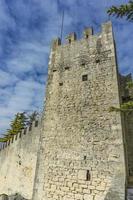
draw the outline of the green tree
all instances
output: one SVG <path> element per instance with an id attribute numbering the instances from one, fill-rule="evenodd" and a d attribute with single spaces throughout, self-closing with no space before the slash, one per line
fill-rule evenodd
<path id="1" fill-rule="evenodd" d="M 122 5 L 121 5 L 117 7 L 118 6 L 113 6 L 109 8 L 107 12 L 108 14 L 116 17 L 119 18 L 125 17 L 128 21 L 133 21 L 133 1 L 131 0 L 129 2 L 129 3 Z"/>
<path id="2" fill-rule="evenodd" d="M 8 131 L 9 135 L 15 135 L 20 132 L 26 127 L 27 123 L 27 117 L 25 112 L 21 113 L 18 113 L 16 114 L 14 119 L 11 123 L 10 125 L 10 129 Z"/>
<path id="3" fill-rule="evenodd" d="M 5 142 L 12 138 L 13 136 L 22 131 L 22 129 L 24 129 L 27 125 L 27 117 L 25 112 L 21 113 L 17 113 L 15 116 L 15 117 L 11 122 L 10 127 L 7 131 L 1 139 L 0 137 L 0 142 Z"/>
<path id="4" fill-rule="evenodd" d="M 35 111 L 29 115 L 28 116 L 28 125 L 31 125 L 33 121 L 35 121 L 39 114 L 37 111 Z"/>

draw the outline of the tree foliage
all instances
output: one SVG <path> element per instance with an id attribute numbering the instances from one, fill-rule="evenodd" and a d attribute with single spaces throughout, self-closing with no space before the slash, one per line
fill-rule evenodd
<path id="1" fill-rule="evenodd" d="M 133 88 L 133 81 L 131 81 L 127 83 L 127 89 Z"/>
<path id="2" fill-rule="evenodd" d="M 35 121 L 39 114 L 37 111 L 35 111 L 29 115 L 28 116 L 28 125 L 31 125 L 33 121 Z"/>
<path id="3" fill-rule="evenodd" d="M 119 18 L 125 17 L 128 21 L 132 21 L 133 23 L 133 2 L 132 0 L 127 4 L 121 5 L 117 7 L 118 6 L 113 6 L 109 8 L 107 12 L 108 14 L 116 17 Z"/>
<path id="4" fill-rule="evenodd" d="M 130 100 L 130 101 L 123 103 L 120 105 L 120 108 L 113 107 L 113 106 L 109 108 L 110 113 L 111 112 L 115 111 L 118 112 L 122 111 L 120 112 L 133 112 L 133 100 Z M 130 89 L 132 88 L 133 90 L 133 81 L 131 81 L 127 83 L 127 87 L 125 88 Z"/>
<path id="5" fill-rule="evenodd" d="M 10 136 L 15 135 L 18 133 L 22 131 L 22 129 L 24 129 L 25 128 L 27 124 L 27 120 L 26 113 L 24 112 L 22 113 L 17 113 L 15 116 L 14 120 L 12 120 L 10 125 L 10 129 L 7 131 L 8 135 L 12 135 Z"/>
<path id="6" fill-rule="evenodd" d="M 34 111 L 34 112 L 29 115 L 28 116 L 25 112 L 19 113 L 17 113 L 14 118 L 11 122 L 10 124 L 10 128 L 7 131 L 3 136 L 3 137 L 0 138 L 0 142 L 6 142 L 12 138 L 12 137 L 20 132 L 24 129 L 29 125 L 31 125 L 33 121 L 35 121 L 37 117 L 40 114 L 36 111 Z"/>
<path id="7" fill-rule="evenodd" d="M 114 106 L 110 107 L 110 111 L 109 109 L 110 112 L 114 111 L 119 112 L 119 111 L 126 112 L 133 112 L 133 101 L 129 101 L 125 103 L 124 103 L 119 107 L 121 108 L 112 107 Z"/>

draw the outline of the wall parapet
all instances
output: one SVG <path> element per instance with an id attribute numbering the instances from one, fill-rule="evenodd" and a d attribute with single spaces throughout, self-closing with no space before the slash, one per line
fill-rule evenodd
<path id="1" fill-rule="evenodd" d="M 37 117 L 39 118 L 35 118 L 37 119 L 34 121 L 24 129 L 20 132 L 15 135 L 9 140 L 6 142 L 1 143 L 0 146 L 0 152 L 7 148 L 9 146 L 16 141 L 20 139 L 20 141 L 22 137 L 30 133 L 31 133 L 34 128 L 37 129 L 39 126 L 40 128 L 41 122 L 41 116 Z"/>
<path id="2" fill-rule="evenodd" d="M 9 196 L 13 195 L 17 193 L 21 195 L 24 199 L 31 199 L 33 190 L 33 186 L 35 174 L 36 167 L 37 155 L 39 144 L 41 129 L 41 117 L 37 119 L 36 119 L 33 123 L 21 132 L 16 135 L 2 146 L 2 148 L 0 152 L 0 186 L 0 194 L 5 194 Z"/>
<path id="3" fill-rule="evenodd" d="M 110 20 L 109 22 L 103 23 L 101 25 L 101 30 L 98 34 L 94 34 L 93 28 L 91 27 L 86 27 L 83 31 L 83 38 L 80 39 L 84 39 L 89 41 L 90 38 L 98 36 L 103 34 L 107 34 L 112 33 L 112 24 Z M 73 32 L 69 34 L 65 37 L 66 39 L 66 44 L 71 44 L 77 41 L 78 41 L 77 34 L 74 32 Z M 52 47 L 54 51 L 57 47 L 64 45 L 66 45 L 62 43 L 60 38 L 58 37 L 59 38 L 55 38 L 52 43 Z"/>

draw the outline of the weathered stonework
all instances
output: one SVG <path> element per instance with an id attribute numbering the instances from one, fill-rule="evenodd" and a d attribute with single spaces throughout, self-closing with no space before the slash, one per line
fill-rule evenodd
<path id="1" fill-rule="evenodd" d="M 118 112 L 109 112 L 110 106 L 119 107 L 121 103 L 133 99 L 133 90 L 127 90 L 127 82 L 131 80 L 131 75 L 121 77 L 118 73 L 114 41 L 111 22 L 102 25 L 102 32 L 94 36 L 92 28 L 86 28 L 83 33 L 84 37 L 80 40 L 76 40 L 76 33 L 71 33 L 67 38 L 67 44 L 63 45 L 59 38 L 53 41 L 49 63 L 48 78 L 44 116 L 41 122 L 33 124 L 32 129 L 23 132 L 2 147 L 0 154 L 0 200 L 97 200 L 125 200 L 127 195 L 129 200 L 133 200 L 133 194 L 132 190 L 133 182 L 133 113 L 129 112 L 125 114 Z M 128 186 L 128 195 L 125 193 Z"/>
<path id="2" fill-rule="evenodd" d="M 122 118 L 121 113 L 109 112 L 110 106 L 120 107 L 120 93 L 118 85 L 118 79 L 116 59 L 114 42 L 111 23 L 102 24 L 102 32 L 97 35 L 92 35 L 92 29 L 84 30 L 84 39 L 76 41 L 76 35 L 71 33 L 67 39 L 69 44 L 61 45 L 59 39 L 54 41 L 51 52 L 49 66 L 45 110 L 43 122 L 43 130 L 41 136 L 41 144 L 39 149 L 34 189 L 33 194 L 33 200 L 125 200 L 126 168 L 125 170 L 124 141 L 123 136 L 125 132 L 122 123 Z"/>
<path id="3" fill-rule="evenodd" d="M 2 149 L 0 151 L 0 194 L 4 195 L 0 196 L 0 200 L 15 200 L 19 199 L 20 200 L 26 199 L 28 200 L 32 198 L 33 187 L 35 174 L 38 147 L 41 128 L 41 120 L 34 122 L 31 127 L 14 137 L 14 139 L 6 144 L 4 144 Z M 15 195 L 17 193 L 20 195 Z M 8 195 L 9 197 L 6 196 Z M 22 196 L 21 198 L 19 197 Z"/>

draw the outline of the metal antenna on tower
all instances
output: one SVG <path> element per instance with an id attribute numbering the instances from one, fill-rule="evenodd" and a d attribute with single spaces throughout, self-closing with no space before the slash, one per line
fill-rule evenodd
<path id="1" fill-rule="evenodd" d="M 105 0 L 105 11 L 107 16 L 107 20 L 110 20 L 110 16 L 107 14 L 108 6 L 108 0 Z"/>
<path id="2" fill-rule="evenodd" d="M 61 41 L 62 42 L 63 33 L 64 23 L 64 10 L 63 8 L 62 16 L 61 27 L 61 31 L 60 35 Z"/>

